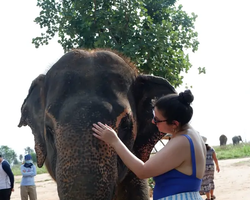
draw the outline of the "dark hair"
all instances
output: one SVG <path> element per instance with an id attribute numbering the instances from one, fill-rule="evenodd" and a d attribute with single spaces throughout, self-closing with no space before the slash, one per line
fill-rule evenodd
<path id="1" fill-rule="evenodd" d="M 212 147 L 207 144 L 205 144 L 206 148 L 207 151 L 211 149 L 211 148 Z"/>
<path id="2" fill-rule="evenodd" d="M 194 99 L 194 97 L 191 92 L 190 90 L 185 90 L 185 91 L 178 94 L 173 94 L 167 95 L 162 97 L 156 101 L 154 106 L 157 107 L 157 108 L 166 119 L 168 124 L 172 124 L 174 120 L 178 121 L 180 123 L 180 127 L 188 123 L 191 119 L 193 114 L 193 110 L 191 106 L 190 105 Z"/>
<path id="3" fill-rule="evenodd" d="M 2 157 L 1 153 L 0 155 L 0 159 Z"/>

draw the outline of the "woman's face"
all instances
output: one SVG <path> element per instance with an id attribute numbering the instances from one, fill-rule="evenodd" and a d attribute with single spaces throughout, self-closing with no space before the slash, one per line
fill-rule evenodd
<path id="1" fill-rule="evenodd" d="M 167 119 L 163 117 L 163 116 L 156 106 L 153 111 L 153 116 L 152 123 L 156 125 L 159 131 L 165 133 L 173 133 L 174 131 L 175 125 L 173 124 L 168 124 L 166 121 Z"/>

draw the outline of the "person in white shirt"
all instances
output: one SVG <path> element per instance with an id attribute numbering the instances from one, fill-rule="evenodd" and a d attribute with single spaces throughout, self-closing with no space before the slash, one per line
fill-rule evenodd
<path id="1" fill-rule="evenodd" d="M 0 155 L 0 200 L 10 200 L 11 192 L 15 191 L 14 190 L 14 176 L 10 167 L 9 163 L 5 160 L 3 158 L 1 154 Z"/>

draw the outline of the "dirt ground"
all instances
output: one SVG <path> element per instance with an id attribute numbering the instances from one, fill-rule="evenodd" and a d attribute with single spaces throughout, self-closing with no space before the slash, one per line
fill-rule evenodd
<path id="1" fill-rule="evenodd" d="M 216 185 L 215 194 L 218 200 L 243 200 L 250 199 L 250 158 L 245 158 L 243 159 L 235 159 L 225 160 L 219 161 L 220 166 L 221 170 L 219 173 L 215 172 L 215 187 Z M 37 188 L 38 200 L 59 200 L 57 193 L 57 188 L 55 183 L 48 174 L 36 175 L 35 179 Z M 20 186 L 21 176 L 15 176 L 15 190 L 12 194 L 11 199 L 14 200 L 20 200 Z M 202 196 L 204 200 L 206 196 Z"/>

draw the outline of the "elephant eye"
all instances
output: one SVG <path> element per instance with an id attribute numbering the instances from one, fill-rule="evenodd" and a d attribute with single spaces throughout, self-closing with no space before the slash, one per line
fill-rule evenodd
<path id="1" fill-rule="evenodd" d="M 54 134 L 55 132 L 54 131 L 50 126 L 46 125 L 46 139 L 47 139 L 49 143 L 54 143 Z"/>
<path id="2" fill-rule="evenodd" d="M 53 135 L 54 133 L 54 131 L 50 126 L 46 125 L 46 132 Z"/>

